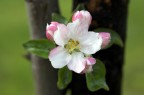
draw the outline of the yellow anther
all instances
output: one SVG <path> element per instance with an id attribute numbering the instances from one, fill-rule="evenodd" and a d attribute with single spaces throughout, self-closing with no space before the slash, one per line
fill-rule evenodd
<path id="1" fill-rule="evenodd" d="M 79 42 L 72 39 L 70 39 L 66 45 L 65 44 L 65 48 L 69 51 L 67 52 L 71 53 L 75 50 L 78 50 L 79 48 Z"/>

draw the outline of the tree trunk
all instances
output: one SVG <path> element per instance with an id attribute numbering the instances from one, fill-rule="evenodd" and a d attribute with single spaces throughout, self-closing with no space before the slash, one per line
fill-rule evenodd
<path id="1" fill-rule="evenodd" d="M 107 73 L 106 75 L 106 79 L 108 86 L 109 84 L 110 91 L 106 91 L 102 89 L 96 92 L 92 92 L 88 91 L 86 84 L 85 77 L 85 75 L 80 75 L 73 73 L 73 80 L 71 84 L 69 86 L 72 90 L 72 95 L 121 95 L 122 73 L 123 66 L 124 60 L 125 41 L 126 37 L 126 32 L 127 16 L 128 0 L 72 0 L 74 1 L 73 5 L 73 9 L 75 9 L 75 8 L 78 4 L 83 3 L 88 11 L 91 13 L 93 19 L 92 22 L 90 29 L 91 30 L 102 27 L 109 28 L 110 28 L 116 31 L 121 37 L 124 43 L 124 48 L 114 45 L 108 49 L 99 51 L 99 52 L 94 55 L 95 58 L 98 58 L 102 60 L 106 66 Z"/>
<path id="2" fill-rule="evenodd" d="M 47 22 L 48 24 L 51 20 L 51 14 L 52 12 L 56 12 L 59 13 L 58 1 L 56 0 L 26 0 L 26 4 L 28 13 L 29 15 L 30 29 L 31 37 L 32 39 L 36 39 L 45 38 L 46 24 Z M 49 61 L 38 57 L 34 55 L 31 55 L 32 67 L 33 72 L 36 86 L 36 95 L 60 95 L 62 92 L 59 90 L 58 89 L 56 84 L 57 82 L 57 70 L 53 68 L 52 67 Z"/>

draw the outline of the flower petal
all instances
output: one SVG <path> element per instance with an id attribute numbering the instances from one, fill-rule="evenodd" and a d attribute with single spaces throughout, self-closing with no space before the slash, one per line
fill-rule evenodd
<path id="1" fill-rule="evenodd" d="M 100 32 L 99 35 L 100 36 L 102 37 L 102 46 L 100 47 L 104 48 L 108 46 L 107 45 L 111 42 L 110 41 L 111 38 L 110 33 L 106 32 Z"/>
<path id="2" fill-rule="evenodd" d="M 80 36 L 78 35 L 81 35 L 86 32 L 88 32 L 88 27 L 83 27 L 85 26 L 81 24 L 79 20 L 77 20 L 73 22 L 68 24 L 67 26 L 70 33 L 69 36 L 74 39 L 78 37 Z"/>
<path id="3" fill-rule="evenodd" d="M 102 39 L 99 35 L 99 33 L 91 32 L 89 32 L 79 37 L 80 47 L 80 51 L 86 54 L 93 54 L 100 50 L 101 48 L 102 43 Z"/>
<path id="4" fill-rule="evenodd" d="M 88 73 L 92 71 L 93 71 L 93 70 L 92 66 L 96 63 L 96 59 L 92 57 L 88 57 L 86 58 L 86 62 L 85 69 L 81 72 L 84 73 Z"/>
<path id="5" fill-rule="evenodd" d="M 46 35 L 47 39 L 48 39 L 53 41 L 53 37 L 54 33 L 57 29 L 57 27 L 59 23 L 57 22 L 51 22 L 51 24 L 49 26 L 47 23 L 46 31 Z"/>
<path id="6" fill-rule="evenodd" d="M 84 32 L 85 30 L 88 31 L 89 27 L 89 26 L 91 23 L 92 18 L 91 14 L 87 11 L 81 10 L 83 11 L 79 11 L 75 12 L 72 18 L 72 20 L 73 22 L 77 20 L 79 20 L 79 29 L 80 27 L 82 32 Z"/>
<path id="7" fill-rule="evenodd" d="M 89 73 L 93 71 L 92 65 L 86 65 L 84 71 L 83 69 L 82 73 Z"/>
<path id="8" fill-rule="evenodd" d="M 56 68 L 61 68 L 68 64 L 71 59 L 72 56 L 62 47 L 59 46 L 57 47 L 52 50 L 51 51 L 49 55 L 49 60 L 50 60 L 53 67 Z"/>
<path id="9" fill-rule="evenodd" d="M 92 57 L 88 57 L 86 61 L 87 63 L 87 65 L 94 65 L 96 63 L 96 59 Z"/>
<path id="10" fill-rule="evenodd" d="M 85 64 L 85 62 L 84 55 L 80 52 L 76 52 L 72 53 L 72 58 L 68 65 L 68 68 L 73 71 L 77 73 L 80 73 L 84 70 L 86 62 Z"/>
<path id="11" fill-rule="evenodd" d="M 46 33 L 46 35 L 47 39 L 53 41 L 53 31 L 48 30 Z"/>
<path id="12" fill-rule="evenodd" d="M 75 12 L 72 18 L 72 21 L 77 21 L 75 20 L 79 19 L 81 24 L 82 25 L 86 27 L 88 27 L 90 25 L 92 18 L 91 14 L 87 11 L 81 10 L 83 11 L 79 11 Z"/>
<path id="13" fill-rule="evenodd" d="M 67 43 L 68 39 L 67 37 L 68 31 L 67 27 L 63 24 L 60 24 L 56 27 L 58 28 L 57 31 L 54 32 L 54 40 L 57 45 L 63 46 Z"/>

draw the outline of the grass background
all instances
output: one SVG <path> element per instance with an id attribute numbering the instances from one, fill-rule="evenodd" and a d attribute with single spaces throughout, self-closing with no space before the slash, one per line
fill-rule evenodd
<path id="1" fill-rule="evenodd" d="M 25 51 L 22 46 L 22 43 L 26 42 L 29 38 L 27 14 L 25 6 L 24 0 L 0 0 L 0 95 L 34 95 L 34 85 L 32 72 L 31 67 L 31 63 L 24 59 L 22 55 L 26 52 Z M 128 20 L 128 26 L 126 50 L 125 63 L 124 68 L 123 89 L 123 95 L 143 95 L 144 93 L 144 60 L 143 62 L 144 56 L 144 37 L 144 33 L 143 29 L 144 25 L 144 8 L 143 3 L 144 5 L 144 0 L 130 0 Z M 68 3 L 72 0 L 60 0 L 60 5 L 62 8 L 62 13 L 67 19 L 70 15 L 70 3 Z"/>

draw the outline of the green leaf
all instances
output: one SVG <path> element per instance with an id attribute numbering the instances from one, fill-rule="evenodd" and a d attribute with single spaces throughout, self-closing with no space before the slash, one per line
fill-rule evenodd
<path id="1" fill-rule="evenodd" d="M 86 10 L 83 3 L 79 4 L 78 4 L 76 8 L 72 13 L 73 14 L 77 11 Z M 72 15 L 69 20 L 68 22 L 71 22 L 72 18 L 73 15 Z"/>
<path id="2" fill-rule="evenodd" d="M 84 4 L 82 2 L 80 5 L 79 3 L 74 11 L 75 13 L 77 11 L 86 10 Z"/>
<path id="3" fill-rule="evenodd" d="M 57 85 L 59 89 L 65 89 L 67 86 L 72 80 L 72 71 L 70 71 L 67 67 L 66 65 L 65 67 L 64 67 L 60 69 L 59 68 L 58 75 L 58 80 Z"/>
<path id="4" fill-rule="evenodd" d="M 72 90 L 71 89 L 67 89 L 65 95 L 72 95 Z"/>
<path id="5" fill-rule="evenodd" d="M 53 13 L 52 16 L 52 21 L 55 21 L 60 23 L 67 24 L 68 23 L 67 19 L 59 14 L 55 13 Z"/>
<path id="6" fill-rule="evenodd" d="M 90 91 L 96 91 L 102 88 L 106 90 L 109 90 L 109 88 L 106 83 L 105 78 L 106 72 L 104 64 L 99 60 L 97 58 L 97 61 L 95 65 L 93 67 L 93 71 L 89 73 L 86 73 L 86 78 L 87 86 Z"/>
<path id="7" fill-rule="evenodd" d="M 111 29 L 105 28 L 100 28 L 93 30 L 96 32 L 109 32 L 111 36 L 111 40 L 110 43 L 106 48 L 110 47 L 112 44 L 115 44 L 121 47 L 123 47 L 123 42 L 121 38 L 117 32 Z"/>
<path id="8" fill-rule="evenodd" d="M 52 42 L 47 40 L 47 39 L 44 39 L 40 40 L 31 40 L 23 44 L 24 47 L 27 51 L 36 55 L 43 58 L 48 58 L 48 55 L 51 49 L 53 49 L 55 46 L 56 45 Z"/>

